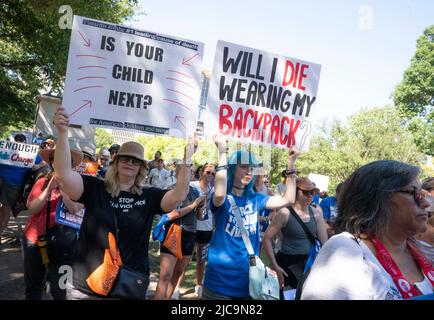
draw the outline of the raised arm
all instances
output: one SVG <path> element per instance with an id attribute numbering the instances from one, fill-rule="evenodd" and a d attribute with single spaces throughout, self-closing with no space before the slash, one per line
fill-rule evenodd
<path id="1" fill-rule="evenodd" d="M 296 176 L 294 164 L 300 153 L 296 148 L 289 149 L 288 162 L 288 168 L 289 174 L 286 180 L 285 192 L 283 196 L 278 193 L 274 196 L 270 197 L 266 204 L 266 209 L 279 209 L 294 204 L 295 200 L 296 192 Z"/>
<path id="2" fill-rule="evenodd" d="M 181 167 L 179 171 L 176 184 L 174 188 L 166 193 L 162 199 L 160 205 L 163 212 L 170 212 L 174 210 L 179 203 L 183 201 L 187 196 L 188 192 L 191 173 L 190 167 L 192 162 L 191 158 L 196 150 L 197 148 L 197 142 L 195 137 L 189 137 L 185 150 L 184 159 L 184 163 L 180 165 Z"/>
<path id="3" fill-rule="evenodd" d="M 216 171 L 214 183 L 214 192 L 212 200 L 215 207 L 220 207 L 224 202 L 226 197 L 227 191 L 227 169 L 220 170 L 216 167 Z M 227 138 L 223 136 L 214 137 L 214 141 L 218 149 L 218 167 L 227 166 L 227 155 L 228 149 L 227 145 L 228 143 Z"/>
<path id="4" fill-rule="evenodd" d="M 280 286 L 283 287 L 284 285 L 284 279 L 283 275 L 288 276 L 284 269 L 279 266 L 276 261 L 274 251 L 272 245 L 272 240 L 281 230 L 286 224 L 288 220 L 289 216 L 289 212 L 287 208 L 283 208 L 278 211 L 276 215 L 271 222 L 266 231 L 264 235 L 263 244 L 264 244 L 265 252 L 270 262 L 271 268 L 277 272 Z"/>
<path id="5" fill-rule="evenodd" d="M 188 213 L 195 209 L 197 207 L 202 204 L 205 199 L 206 196 L 204 195 L 197 198 L 188 205 L 178 210 L 174 210 L 168 214 L 169 220 L 170 221 L 171 221 L 184 216 Z"/>
<path id="6" fill-rule="evenodd" d="M 83 182 L 81 177 L 78 173 L 73 171 L 71 167 L 71 157 L 68 139 L 68 135 L 69 117 L 66 113 L 63 108 L 58 108 L 56 112 L 54 122 L 58 132 L 58 137 L 53 165 L 56 179 L 65 194 L 75 201 L 79 199 L 83 192 Z"/>
<path id="7" fill-rule="evenodd" d="M 56 180 L 52 177 L 47 186 L 41 193 L 38 197 L 34 198 L 29 202 L 27 203 L 27 207 L 30 214 L 39 214 L 44 206 L 47 202 L 48 200 L 48 196 L 51 192 L 51 191 L 57 187 L 57 185 Z"/>

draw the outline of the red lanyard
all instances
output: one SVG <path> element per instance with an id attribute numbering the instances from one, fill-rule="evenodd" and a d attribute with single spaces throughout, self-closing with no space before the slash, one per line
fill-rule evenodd
<path id="1" fill-rule="evenodd" d="M 370 240 L 372 241 L 375 246 L 377 250 L 377 258 L 385 270 L 389 273 L 393 280 L 396 286 L 400 292 L 404 299 L 406 299 L 421 295 L 421 292 L 413 285 L 406 280 L 403 276 L 401 272 L 391 256 L 387 250 L 381 242 L 373 235 Z M 433 266 L 429 260 L 423 255 L 418 252 L 407 242 L 407 246 L 410 253 L 431 283 L 434 287 L 434 270 Z"/>

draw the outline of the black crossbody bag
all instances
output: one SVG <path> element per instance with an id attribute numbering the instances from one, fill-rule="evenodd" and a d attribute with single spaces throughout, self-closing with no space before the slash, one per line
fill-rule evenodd
<path id="1" fill-rule="evenodd" d="M 119 268 L 117 276 L 112 288 L 109 293 L 107 297 L 118 299 L 141 300 L 145 299 L 147 290 L 149 283 L 149 276 L 143 273 L 135 271 L 130 268 L 124 265 Z M 114 210 L 114 214 L 116 233 L 116 240 L 119 245 L 119 232 L 117 220 L 116 211 Z"/>

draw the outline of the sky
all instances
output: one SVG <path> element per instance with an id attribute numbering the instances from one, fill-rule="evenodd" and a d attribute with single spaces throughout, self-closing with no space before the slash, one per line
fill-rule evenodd
<path id="1" fill-rule="evenodd" d="M 348 117 L 365 107 L 370 108 L 392 103 L 390 97 L 395 87 L 400 81 L 416 49 L 416 39 L 422 35 L 425 28 L 434 23 L 434 0 L 378 0 L 374 1 L 342 0 L 305 0 L 301 1 L 287 0 L 224 0 L 202 1 L 186 0 L 181 1 L 149 0 L 140 0 L 139 6 L 141 14 L 124 24 L 145 30 L 202 42 L 205 44 L 203 68 L 212 70 L 216 45 L 218 40 L 222 40 L 285 56 L 318 63 L 322 66 L 315 110 L 317 121 L 329 121 L 335 118 L 345 121 Z"/>

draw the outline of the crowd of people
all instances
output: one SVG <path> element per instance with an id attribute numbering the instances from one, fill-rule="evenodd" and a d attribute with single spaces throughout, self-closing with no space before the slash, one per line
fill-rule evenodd
<path id="1" fill-rule="evenodd" d="M 359 168 L 337 186 L 333 196 L 320 192 L 314 182 L 297 174 L 296 163 L 300 153 L 296 148 L 289 149 L 286 168 L 281 173 L 282 181 L 272 190 L 265 168 L 250 151 L 237 150 L 230 155 L 226 137 L 216 136 L 214 141 L 218 152 L 218 163 L 203 163 L 195 168 L 192 159 L 198 145 L 194 137 L 188 139 L 182 159 L 172 161 L 170 170 L 158 150 L 150 162 L 145 159 L 143 145 L 133 141 L 102 148 L 97 155 L 87 150 L 71 150 L 68 140 L 68 115 L 60 107 L 56 112 L 54 123 L 58 133 L 57 140 L 38 134 L 33 142 L 41 147 L 33 168 L 21 168 L 0 164 L 0 235 L 20 198 L 31 171 L 33 183 L 24 200 L 30 215 L 21 239 L 24 261 L 26 299 L 41 299 L 47 279 L 53 299 L 144 299 L 149 282 L 149 247 L 151 238 L 160 242 L 160 270 L 154 300 L 176 298 L 185 277 L 186 268 L 195 254 L 196 264 L 195 294 L 197 298 L 214 300 L 251 299 L 249 288 L 249 270 L 252 256 L 242 234 L 246 233 L 255 256 L 268 258 L 270 268 L 276 272 L 279 281 L 280 299 L 288 299 L 290 291 L 302 299 L 409 299 L 432 294 L 434 286 L 434 177 L 419 181 L 420 169 L 416 166 L 393 160 L 374 161 Z M 69 225 L 60 223 L 61 207 L 71 216 L 81 212 L 79 224 Z M 97 171 L 92 175 L 84 174 L 76 168 L 86 161 L 97 162 Z M 129 291 L 122 287 L 125 274 L 140 280 L 141 286 Z M 63 286 L 59 279 L 66 265 L 72 269 L 72 281 Z M 310 268 L 305 268 L 316 245 L 319 251 Z M 26 143 L 26 136 L 17 134 L 15 142 Z"/>

